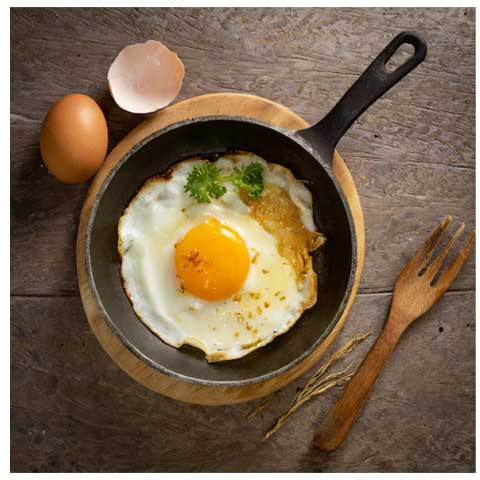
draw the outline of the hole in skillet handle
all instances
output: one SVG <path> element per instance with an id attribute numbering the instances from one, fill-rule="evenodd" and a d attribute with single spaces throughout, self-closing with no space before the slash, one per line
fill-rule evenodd
<path id="1" fill-rule="evenodd" d="M 405 43 L 399 47 L 394 53 L 391 58 L 387 61 L 385 67 L 388 73 L 395 71 L 399 66 L 407 61 L 415 52 L 414 48 L 411 44 Z"/>
<path id="2" fill-rule="evenodd" d="M 338 142 L 344 134 L 365 110 L 424 60 L 427 52 L 427 45 L 421 36 L 414 32 L 402 32 L 395 37 L 380 53 L 325 117 L 321 121 L 309 128 L 297 131 L 296 134 L 308 142 L 317 154 L 317 158 L 324 167 L 330 170 L 334 150 Z M 414 49 L 413 54 L 391 72 L 387 68 L 387 64 L 400 47 L 406 44 L 411 45 Z"/>

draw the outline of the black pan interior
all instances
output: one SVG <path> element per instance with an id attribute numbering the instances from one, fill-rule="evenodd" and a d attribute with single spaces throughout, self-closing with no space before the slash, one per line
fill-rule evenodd
<path id="1" fill-rule="evenodd" d="M 346 293 L 353 267 L 351 227 L 346 209 L 335 184 L 325 170 L 306 149 L 297 143 L 294 137 L 255 123 L 232 120 L 211 120 L 185 124 L 153 135 L 143 146 L 127 155 L 120 163 L 117 171 L 107 180 L 94 205 L 87 242 L 87 260 L 90 277 L 108 321 L 116 333 L 129 348 L 153 366 L 171 374 L 202 383 L 229 382 L 233 384 L 256 381 L 290 367 L 318 343 L 336 321 Z M 327 242 L 314 257 L 314 266 L 318 276 L 318 300 L 315 306 L 304 314 L 289 332 L 278 337 L 273 342 L 241 359 L 209 364 L 205 360 L 202 352 L 191 347 L 173 348 L 164 343 L 137 318 L 122 288 L 119 271 L 120 264 L 117 248 L 117 222 L 129 201 L 146 180 L 153 175 L 163 173 L 176 162 L 197 154 L 221 153 L 230 150 L 246 150 L 257 154 L 269 161 L 287 166 L 297 178 L 309 181 L 307 185 L 313 193 L 315 220 L 319 228 L 327 237 Z"/>

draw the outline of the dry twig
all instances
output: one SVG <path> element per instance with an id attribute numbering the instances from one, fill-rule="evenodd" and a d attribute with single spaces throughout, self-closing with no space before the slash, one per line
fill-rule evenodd
<path id="1" fill-rule="evenodd" d="M 253 417 L 265 409 L 268 404 L 275 398 L 278 393 L 278 391 L 268 396 L 267 396 L 261 400 L 259 404 L 253 409 L 251 410 L 247 416 L 247 418 L 251 418 Z"/>
<path id="2" fill-rule="evenodd" d="M 350 369 L 353 363 L 351 363 L 342 370 L 323 377 L 327 370 L 339 360 L 352 351 L 355 346 L 369 335 L 370 331 L 365 334 L 355 337 L 344 345 L 327 359 L 311 377 L 301 391 L 297 394 L 290 407 L 276 422 L 274 426 L 265 434 L 264 439 L 267 439 L 281 427 L 299 407 L 312 398 L 323 393 L 343 381 L 350 379 L 353 373 Z M 266 407 L 260 404 L 257 408 L 261 410 Z"/>

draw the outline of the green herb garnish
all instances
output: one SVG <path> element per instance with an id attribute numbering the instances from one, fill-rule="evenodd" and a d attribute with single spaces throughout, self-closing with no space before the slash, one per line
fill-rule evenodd
<path id="1" fill-rule="evenodd" d="M 210 203 L 212 198 L 218 198 L 226 193 L 226 188 L 222 183 L 230 182 L 237 187 L 245 191 L 251 198 L 258 199 L 264 188 L 264 168 L 260 163 L 255 162 L 245 166 L 235 167 L 230 175 L 223 175 L 215 164 L 205 161 L 195 166 L 188 175 L 185 190 L 187 192 L 200 203 Z"/>
<path id="2" fill-rule="evenodd" d="M 234 169 L 233 175 L 226 177 L 231 183 L 239 188 L 244 189 L 251 198 L 258 199 L 260 196 L 264 188 L 264 167 L 259 163 L 255 162 L 246 166 L 236 167 Z"/>
<path id="3" fill-rule="evenodd" d="M 210 162 L 206 161 L 199 164 L 192 169 L 187 178 L 187 182 L 185 186 L 185 190 L 200 203 L 210 203 L 211 198 L 218 198 L 226 192 L 226 188 L 221 183 L 220 170 Z"/>

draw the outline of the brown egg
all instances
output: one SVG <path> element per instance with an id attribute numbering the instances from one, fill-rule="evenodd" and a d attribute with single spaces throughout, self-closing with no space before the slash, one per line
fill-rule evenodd
<path id="1" fill-rule="evenodd" d="M 56 178 L 65 183 L 72 184 L 84 182 L 96 173 L 106 155 L 108 143 L 108 133 L 107 124 L 103 112 L 95 101 L 89 96 L 82 94 L 70 94 L 57 101 L 50 109 L 43 123 L 40 138 L 40 149 L 43 160 L 48 169 Z"/>

